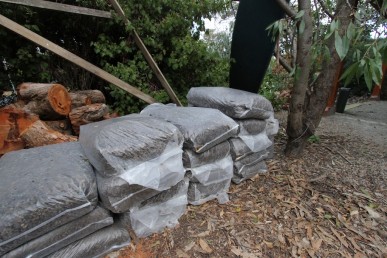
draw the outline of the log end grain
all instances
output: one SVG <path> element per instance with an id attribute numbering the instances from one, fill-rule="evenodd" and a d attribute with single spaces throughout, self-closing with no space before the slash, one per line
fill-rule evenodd
<path id="1" fill-rule="evenodd" d="M 48 99 L 54 111 L 61 115 L 67 116 L 70 113 L 71 109 L 71 98 L 66 88 L 59 84 L 55 84 L 49 89 L 48 94 Z"/>

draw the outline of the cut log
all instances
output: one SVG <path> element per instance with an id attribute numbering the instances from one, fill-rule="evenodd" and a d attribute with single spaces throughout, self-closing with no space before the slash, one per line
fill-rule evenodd
<path id="1" fill-rule="evenodd" d="M 101 103 L 105 104 L 106 102 L 105 96 L 104 95 L 101 91 L 97 90 L 85 90 L 81 91 L 76 91 L 75 93 L 82 95 L 85 95 L 89 97 L 91 101 L 91 104 L 100 103 Z"/>
<path id="2" fill-rule="evenodd" d="M 103 120 L 106 115 L 108 114 L 109 110 L 107 105 L 100 103 L 96 103 L 98 104 L 93 104 L 73 109 L 70 113 L 69 116 L 73 130 L 75 134 L 79 135 L 79 129 L 81 125 L 83 125 Z"/>
<path id="3" fill-rule="evenodd" d="M 44 121 L 47 126 L 51 129 L 59 132 L 66 135 L 72 135 L 72 127 L 70 121 L 67 119 L 63 119 L 65 120 L 48 121 Z"/>
<path id="4" fill-rule="evenodd" d="M 78 137 L 65 135 L 59 132 L 49 129 L 47 125 L 43 121 L 39 120 L 22 132 L 20 136 L 26 144 L 26 147 L 35 147 L 53 144 L 68 142 L 72 142 L 77 141 Z"/>
<path id="5" fill-rule="evenodd" d="M 39 120 L 38 116 L 26 112 L 25 110 L 16 108 L 15 105 L 11 105 L 0 109 L 0 154 L 4 154 L 10 151 L 18 150 L 24 148 L 24 142 L 20 138 L 20 132 L 27 128 L 36 121 Z"/>
<path id="6" fill-rule="evenodd" d="M 71 100 L 71 110 L 75 108 L 92 104 L 91 98 L 88 96 L 84 94 L 80 94 L 77 92 L 71 92 L 69 93 Z"/>
<path id="7" fill-rule="evenodd" d="M 46 84 L 28 83 L 24 83 L 18 86 L 18 92 L 21 99 L 30 102 L 26 105 L 26 109 L 27 109 L 34 113 L 39 115 L 43 119 L 52 120 L 58 119 L 58 116 L 67 116 L 71 109 L 71 99 L 69 94 L 66 88 L 59 84 Z"/>

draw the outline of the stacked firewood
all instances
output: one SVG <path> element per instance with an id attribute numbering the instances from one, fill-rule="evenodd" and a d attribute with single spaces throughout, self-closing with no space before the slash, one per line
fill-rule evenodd
<path id="1" fill-rule="evenodd" d="M 4 154 L 10 151 L 33 147 L 59 143 L 77 141 L 81 124 L 82 125 L 109 118 L 109 109 L 105 102 L 105 98 L 102 92 L 97 90 L 89 90 L 69 92 L 62 84 L 21 83 L 17 88 L 18 94 L 18 102 L 7 106 L 0 109 L 0 155 Z"/>

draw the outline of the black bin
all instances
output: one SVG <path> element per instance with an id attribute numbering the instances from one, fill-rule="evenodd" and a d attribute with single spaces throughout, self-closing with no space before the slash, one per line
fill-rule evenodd
<path id="1" fill-rule="evenodd" d="M 344 112 L 348 98 L 349 98 L 350 90 L 352 89 L 348 88 L 340 88 L 339 91 L 338 99 L 336 105 L 336 112 L 340 113 L 344 113 Z"/>

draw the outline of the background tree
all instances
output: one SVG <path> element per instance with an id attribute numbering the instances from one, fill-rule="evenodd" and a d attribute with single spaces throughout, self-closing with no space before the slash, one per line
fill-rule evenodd
<path id="1" fill-rule="evenodd" d="M 287 130 L 288 140 L 285 152 L 289 155 L 299 155 L 303 150 L 308 138 L 314 134 L 321 120 L 338 68 L 347 55 L 351 45 L 359 41 L 370 23 L 375 28 L 379 28 L 382 24 L 386 25 L 383 15 L 386 9 L 386 2 L 351 0 L 321 1 L 299 0 L 290 7 L 284 0 L 277 0 L 291 19 L 288 23 L 278 22 L 272 25 L 271 30 L 286 33 L 284 44 L 279 50 L 288 57 L 295 57 L 294 76 L 294 83 L 289 110 Z M 347 83 L 356 77 L 364 77 L 369 88 L 372 84 L 380 82 L 381 77 L 382 57 L 385 53 L 387 43 L 385 39 L 371 41 L 365 53 L 355 50 L 356 56 L 356 62 L 348 68 L 342 76 Z M 370 2 L 378 4 L 379 8 L 377 15 L 374 10 L 370 11 Z M 295 33 L 294 27 L 288 25 L 293 23 L 296 29 L 297 41 L 293 40 Z M 297 13 L 293 7 L 299 8 Z"/>
<path id="2" fill-rule="evenodd" d="M 168 97 L 155 77 L 130 35 L 134 26 L 171 85 L 179 96 L 184 96 L 189 88 L 193 86 L 210 85 L 226 85 L 228 73 L 228 61 L 217 52 L 208 50 L 206 43 L 200 40 L 200 33 L 205 30 L 203 18 L 208 18 L 229 8 L 228 0 L 185 1 L 181 0 L 175 1 L 156 0 L 148 1 L 119 0 L 131 24 L 127 26 L 117 17 L 110 20 L 28 7 L 12 4 L 0 3 L 0 13 L 10 18 L 89 61 L 100 66 L 127 82 L 150 94 L 161 102 L 169 101 Z M 24 81 L 36 81 L 43 82 L 58 81 L 70 88 L 83 89 L 87 88 L 102 89 L 107 93 L 111 94 L 110 102 L 115 109 L 121 113 L 138 112 L 144 104 L 126 93 L 97 79 L 81 69 L 53 55 L 44 49 L 38 47 L 4 28 L 0 28 L 0 34 L 3 40 L 0 49 L 0 56 L 4 57 L 9 65 L 12 78 L 17 83 Z M 70 4 L 99 9 L 111 10 L 106 1 L 76 0 L 62 0 L 61 3 Z M 1 85 L 8 85 L 7 77 L 1 72 L 0 79 Z"/>

